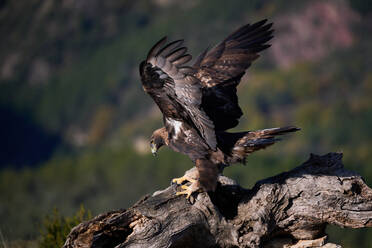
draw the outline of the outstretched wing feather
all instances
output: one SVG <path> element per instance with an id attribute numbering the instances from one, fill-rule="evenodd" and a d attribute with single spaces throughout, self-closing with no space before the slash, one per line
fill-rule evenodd
<path id="1" fill-rule="evenodd" d="M 186 53 L 186 47 L 180 47 L 184 40 L 178 40 L 165 45 L 164 38 L 150 50 L 146 63 L 150 63 L 155 70 L 160 70 L 160 74 L 159 78 L 164 80 L 164 88 L 169 91 L 169 95 L 176 96 L 174 100 L 178 102 L 186 114 L 185 121 L 191 121 L 202 137 L 211 149 L 215 150 L 217 146 L 216 138 L 213 121 L 210 119 L 201 106 L 202 102 L 202 86 L 197 78 L 192 75 L 195 69 L 184 65 L 191 60 L 192 56 Z"/>
<path id="2" fill-rule="evenodd" d="M 173 61 L 173 64 L 176 65 L 180 65 L 184 64 L 188 62 L 192 59 L 192 56 L 188 54 L 184 55 L 180 57 Z"/>
<path id="3" fill-rule="evenodd" d="M 163 47 L 167 40 L 167 37 L 166 36 L 161 39 L 152 47 L 148 53 L 148 55 L 146 61 L 147 61 L 151 60 L 149 59 L 155 57 L 159 50 Z"/>
<path id="4" fill-rule="evenodd" d="M 196 71 L 195 76 L 200 79 L 204 87 L 212 87 L 218 84 L 222 84 L 232 79 L 236 80 L 236 76 L 244 74 L 246 70 L 254 60 L 258 58 L 258 52 L 270 47 L 265 43 L 274 37 L 273 36 L 272 23 L 266 24 L 267 20 L 263 20 L 252 25 L 248 24 L 240 28 L 230 35 L 208 52 L 204 51 L 202 55 L 198 59 L 194 65 Z M 222 76 L 221 71 L 230 70 L 231 73 Z M 208 69 L 214 69 L 212 74 Z"/>
<path id="5" fill-rule="evenodd" d="M 231 34 L 209 51 L 205 50 L 198 58 L 193 66 L 195 70 L 194 76 L 199 79 L 204 89 L 205 94 L 202 106 L 206 113 L 211 118 L 215 125 L 215 130 L 226 130 L 234 127 L 238 124 L 238 120 L 241 116 L 242 112 L 239 106 L 236 94 L 236 87 L 247 69 L 259 56 L 259 52 L 271 46 L 266 44 L 273 36 L 272 23 L 266 24 L 267 20 L 263 20 L 253 24 L 248 24 L 240 28 Z M 216 104 L 209 104 L 212 102 Z"/>
<path id="6" fill-rule="evenodd" d="M 187 48 L 186 47 L 183 47 L 179 48 L 173 51 L 165 57 L 171 62 L 173 62 L 178 59 L 182 56 L 187 52 Z"/>

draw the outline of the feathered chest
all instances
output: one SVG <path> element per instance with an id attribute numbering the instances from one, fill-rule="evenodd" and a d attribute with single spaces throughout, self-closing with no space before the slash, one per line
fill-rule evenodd
<path id="1" fill-rule="evenodd" d="M 191 137 L 193 135 L 191 130 L 190 127 L 183 122 L 172 118 L 165 118 L 164 121 L 164 123 L 169 135 L 169 139 L 174 141 L 179 140 L 179 141 L 182 140 L 187 142 L 187 137 Z"/>
<path id="2" fill-rule="evenodd" d="M 204 141 L 200 136 L 197 131 L 185 122 L 166 117 L 164 119 L 164 123 L 169 136 L 168 135 L 169 144 L 170 148 L 178 152 L 188 155 L 192 160 L 203 157 L 208 153 L 209 148 Z"/>

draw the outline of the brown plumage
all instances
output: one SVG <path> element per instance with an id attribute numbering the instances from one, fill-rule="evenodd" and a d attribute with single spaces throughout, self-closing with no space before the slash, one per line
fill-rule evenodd
<path id="1" fill-rule="evenodd" d="M 215 190 L 219 168 L 238 162 L 244 163 L 247 155 L 257 150 L 265 148 L 278 140 L 274 136 L 299 130 L 295 127 L 274 128 L 250 132 L 230 133 L 225 130 L 235 127 L 239 122 L 242 112 L 238 104 L 236 88 L 245 72 L 252 62 L 259 57 L 259 52 L 271 46 L 266 44 L 273 36 L 272 24 L 266 24 L 266 19 L 252 25 L 248 24 L 238 29 L 217 45 L 210 50 L 206 50 L 197 58 L 195 63 L 190 67 L 185 64 L 191 60 L 191 55 L 187 54 L 187 48 L 182 46 L 183 41 L 179 40 L 166 44 L 166 38 L 161 39 L 149 52 L 147 58 L 140 65 L 140 73 L 144 91 L 150 95 L 163 113 L 164 127 L 155 131 L 151 139 L 151 149 L 155 153 L 162 145 L 166 145 L 178 152 L 188 155 L 195 163 L 199 173 L 198 180 L 186 179 L 192 183 L 190 187 L 185 187 L 185 191 L 180 193 L 189 195 L 200 188 L 210 192 Z M 183 181 L 177 179 L 178 184 Z"/>

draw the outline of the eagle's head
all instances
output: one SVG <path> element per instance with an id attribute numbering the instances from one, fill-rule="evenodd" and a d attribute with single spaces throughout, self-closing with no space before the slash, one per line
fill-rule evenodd
<path id="1" fill-rule="evenodd" d="M 154 131 L 151 137 L 150 144 L 151 151 L 154 156 L 156 156 L 157 152 L 161 146 L 162 147 L 164 145 L 168 145 L 168 133 L 165 128 L 166 127 L 164 127 Z"/>

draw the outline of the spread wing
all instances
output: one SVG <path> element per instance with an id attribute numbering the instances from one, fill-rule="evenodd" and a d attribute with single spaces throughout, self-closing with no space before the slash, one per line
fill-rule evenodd
<path id="1" fill-rule="evenodd" d="M 266 44 L 272 37 L 273 30 L 271 29 L 272 23 L 266 24 L 267 19 L 250 25 L 248 24 L 238 29 L 209 51 L 205 50 L 197 59 L 193 66 L 196 71 L 194 75 L 199 79 L 204 88 L 203 108 L 208 115 L 214 122 L 216 130 L 224 130 L 235 127 L 238 123 L 241 116 L 242 112 L 238 104 L 238 99 L 236 93 L 236 87 L 239 83 L 241 78 L 251 63 L 259 57 L 259 52 L 271 46 Z"/>
<path id="2" fill-rule="evenodd" d="M 202 86 L 197 78 L 193 76 L 193 68 L 184 65 L 192 59 L 191 55 L 186 54 L 187 48 L 181 46 L 183 42 L 182 40 L 175 41 L 168 44 L 166 44 L 166 38 L 163 38 L 151 49 L 147 57 L 146 62 L 151 66 L 150 70 L 145 70 L 141 73 L 157 73 L 156 80 L 162 80 L 161 84 L 167 95 L 172 100 L 177 102 L 179 106 L 183 108 L 183 111 L 179 111 L 179 114 L 186 113 L 183 117 L 185 121 L 190 120 L 209 147 L 215 150 L 217 145 L 215 132 L 213 122 L 204 111 L 201 106 L 202 102 Z M 142 77 L 147 77 L 152 78 L 152 75 L 145 75 Z"/>

